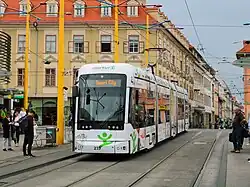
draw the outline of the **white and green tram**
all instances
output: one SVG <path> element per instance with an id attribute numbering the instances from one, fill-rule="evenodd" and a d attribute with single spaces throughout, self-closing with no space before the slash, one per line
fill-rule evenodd
<path id="1" fill-rule="evenodd" d="M 140 69 L 128 64 L 122 63 L 115 64 L 111 63 L 99 64 L 88 64 L 81 67 L 78 72 L 77 80 L 72 92 L 73 104 L 73 151 L 79 153 L 96 153 L 119 154 L 133 154 L 145 149 L 151 149 L 159 142 L 175 136 L 180 133 L 188 130 L 189 124 L 188 95 L 186 90 L 162 78 L 153 75 L 151 71 Z"/>

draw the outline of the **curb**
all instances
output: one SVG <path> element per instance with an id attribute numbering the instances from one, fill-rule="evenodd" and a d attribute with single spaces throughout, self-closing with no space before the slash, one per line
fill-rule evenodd
<path id="1" fill-rule="evenodd" d="M 21 169 L 14 171 L 11 172 L 0 176 L 0 180 L 14 176 L 19 174 L 22 173 L 34 170 L 40 168 L 50 165 L 69 159 L 77 157 L 83 154 L 79 153 L 76 153 L 78 154 L 75 154 L 67 156 L 60 158 L 47 162 L 33 166 L 29 167 L 30 168 Z"/>

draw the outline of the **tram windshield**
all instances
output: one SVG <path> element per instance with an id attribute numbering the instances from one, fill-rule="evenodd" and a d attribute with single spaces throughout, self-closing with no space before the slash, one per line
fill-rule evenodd
<path id="1" fill-rule="evenodd" d="M 79 101 L 79 124 L 78 129 L 84 129 L 88 128 L 93 129 L 110 129 L 114 128 L 117 129 L 121 129 L 120 125 L 124 124 L 125 106 L 126 84 L 126 75 L 118 74 L 90 74 L 80 76 L 79 83 L 80 96 Z M 112 125 L 116 125 L 115 127 Z"/>

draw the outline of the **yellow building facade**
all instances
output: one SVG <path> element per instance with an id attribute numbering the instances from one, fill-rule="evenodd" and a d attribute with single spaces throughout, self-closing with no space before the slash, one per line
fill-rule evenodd
<path id="1" fill-rule="evenodd" d="M 44 21 L 40 23 L 35 27 L 31 25 L 30 33 L 29 74 L 28 94 L 31 104 L 42 120 L 41 123 L 46 125 L 51 124 L 55 124 L 56 117 L 57 87 L 58 38 L 58 25 L 55 18 L 53 21 Z M 66 96 L 71 98 L 71 89 L 78 69 L 85 64 L 90 63 L 110 63 L 114 62 L 114 23 L 112 16 L 112 10 L 108 9 L 106 13 L 101 11 L 97 21 L 77 21 L 73 24 L 69 21 L 65 20 L 65 41 L 64 45 L 65 53 L 64 72 L 65 86 L 68 90 Z M 183 34 L 170 21 L 164 22 L 169 19 L 157 8 L 152 8 L 147 10 L 150 16 L 150 27 L 155 23 L 164 23 L 150 29 L 149 52 L 149 63 L 153 64 L 157 63 L 156 74 L 169 80 L 175 82 L 179 85 L 188 89 L 190 99 L 193 100 L 194 84 L 193 69 L 195 56 L 189 51 L 190 44 Z M 16 18 L 7 19 L 9 15 L 4 15 L 0 20 L 0 29 L 10 35 L 12 39 L 12 52 L 11 81 L 8 87 L 23 90 L 24 76 L 24 62 L 25 58 L 24 53 L 26 44 L 25 41 L 25 29 L 24 18 L 21 22 L 15 20 L 23 18 L 23 15 Z M 121 19 L 119 26 L 119 62 L 128 63 L 139 67 L 143 67 L 145 63 L 146 35 L 146 30 L 127 24 Z M 129 7 L 124 7 L 120 10 L 127 16 L 126 20 L 131 18 L 134 25 L 143 25 L 145 28 L 146 18 L 145 13 L 139 9 L 129 9 Z M 68 116 L 70 107 L 70 100 L 65 100 L 65 115 Z M 90 14 L 86 8 L 85 13 L 81 12 L 82 17 L 91 17 L 91 12 Z M 110 20 L 105 17 L 110 15 Z M 132 7 L 137 7 L 134 3 Z M 78 3 L 84 2 L 79 0 Z M 125 14 L 133 14 L 130 16 Z M 51 0 L 52 4 L 55 1 Z"/>

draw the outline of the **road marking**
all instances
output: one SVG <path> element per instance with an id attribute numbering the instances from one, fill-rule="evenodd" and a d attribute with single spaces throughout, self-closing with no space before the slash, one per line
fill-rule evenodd
<path id="1" fill-rule="evenodd" d="M 201 131 L 197 133 L 191 138 L 193 139 L 200 135 L 201 133 L 202 135 L 202 131 Z"/>

